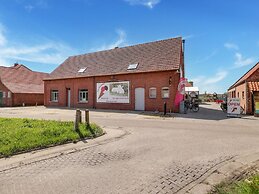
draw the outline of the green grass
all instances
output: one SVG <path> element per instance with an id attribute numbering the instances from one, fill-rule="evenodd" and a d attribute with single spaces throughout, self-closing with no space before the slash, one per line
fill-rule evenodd
<path id="1" fill-rule="evenodd" d="M 212 194 L 259 194 L 259 174 L 239 182 L 231 183 L 233 184 L 222 183 L 216 186 Z"/>
<path id="2" fill-rule="evenodd" d="M 22 152 L 33 150 L 35 149 L 48 147 L 53 145 L 57 145 L 76 141 L 82 138 L 97 136 L 103 133 L 102 129 L 96 124 L 92 124 L 87 127 L 83 124 L 79 124 L 79 131 L 73 131 L 74 123 L 72 122 L 63 122 L 59 121 L 39 120 L 29 119 L 7 118 L 0 118 L 0 158 L 10 156 Z"/>

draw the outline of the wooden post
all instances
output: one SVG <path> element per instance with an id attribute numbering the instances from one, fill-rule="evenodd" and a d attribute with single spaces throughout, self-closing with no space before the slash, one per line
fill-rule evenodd
<path id="1" fill-rule="evenodd" d="M 89 123 L 90 125 L 89 120 L 89 110 L 87 108 L 85 111 L 85 123 L 88 127 Z"/>
<path id="2" fill-rule="evenodd" d="M 79 116 L 81 115 L 81 111 L 78 109 L 77 108 L 76 112 L 74 125 L 74 129 L 75 131 L 79 130 L 79 119 L 80 121 Z"/>
<path id="3" fill-rule="evenodd" d="M 81 123 L 82 123 L 82 113 L 78 108 L 78 122 Z"/>

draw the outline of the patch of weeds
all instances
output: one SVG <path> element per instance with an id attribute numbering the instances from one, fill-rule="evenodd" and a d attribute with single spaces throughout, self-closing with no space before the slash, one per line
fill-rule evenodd
<path id="1" fill-rule="evenodd" d="M 259 174 L 256 175 L 242 181 L 236 182 L 229 184 L 227 182 L 219 184 L 220 185 L 215 186 L 215 187 L 212 192 L 209 193 L 212 194 L 259 194 Z"/>

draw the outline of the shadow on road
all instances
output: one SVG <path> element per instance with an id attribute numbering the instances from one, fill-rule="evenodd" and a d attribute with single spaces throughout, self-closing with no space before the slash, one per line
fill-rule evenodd
<path id="1" fill-rule="evenodd" d="M 225 113 L 221 110 L 211 108 L 208 106 L 201 106 L 199 111 L 197 112 L 192 112 L 188 110 L 187 114 L 175 114 L 175 117 L 188 118 L 196 119 L 211 120 L 221 120 L 230 119 L 227 117 L 227 113 Z"/>

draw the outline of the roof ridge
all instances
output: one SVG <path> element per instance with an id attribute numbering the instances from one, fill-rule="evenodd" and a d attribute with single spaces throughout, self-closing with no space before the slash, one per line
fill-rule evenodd
<path id="1" fill-rule="evenodd" d="M 230 86 L 228 90 L 234 88 L 232 87 L 236 86 L 236 83 L 237 85 L 239 81 L 243 79 L 241 78 L 243 78 L 252 70 L 258 65 L 259 65 L 259 62 L 258 62 L 252 67 L 244 74 L 232 85 Z M 254 73 L 254 72 L 253 71 L 253 73 Z"/>
<path id="2" fill-rule="evenodd" d="M 45 74 L 49 74 L 49 73 L 37 71 L 32 70 L 26 66 L 22 64 L 18 64 L 20 65 L 12 66 L 0 66 L 0 68 L 10 69 L 17 70 L 21 68 L 22 67 L 32 72 L 37 73 Z"/>
<path id="3" fill-rule="evenodd" d="M 180 36 L 177 37 L 164 39 L 162 39 L 158 40 L 144 43 L 135 44 L 121 47 L 117 47 L 110 49 L 103 50 L 91 52 L 77 55 L 69 56 L 69 58 L 83 56 L 88 55 L 92 55 L 98 53 L 106 52 L 116 50 L 125 49 L 127 48 L 139 46 L 151 44 L 161 42 L 163 42 L 176 39 L 182 39 L 182 37 Z"/>

